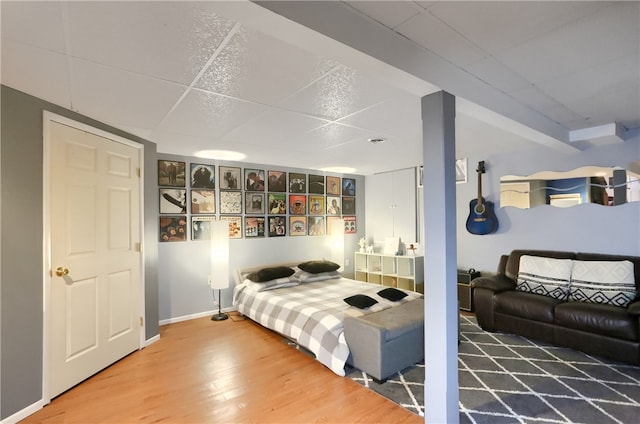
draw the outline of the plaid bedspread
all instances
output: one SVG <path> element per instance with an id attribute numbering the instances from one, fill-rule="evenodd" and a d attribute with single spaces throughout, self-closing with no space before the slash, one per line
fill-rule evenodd
<path id="1" fill-rule="evenodd" d="M 405 291 L 409 295 L 396 303 L 378 296 L 377 292 L 385 287 L 340 277 L 319 282 L 305 283 L 295 286 L 260 292 L 250 289 L 244 284 L 237 285 L 234 289 L 234 304 L 239 312 L 264 326 L 292 339 L 315 355 L 316 359 L 340 376 L 345 376 L 344 366 L 349 355 L 349 351 L 344 335 L 343 320 L 344 316 L 356 316 L 387 309 L 423 296 L 419 292 Z M 342 299 L 355 294 L 365 294 L 377 300 L 376 304 L 364 310 L 347 305 Z"/>

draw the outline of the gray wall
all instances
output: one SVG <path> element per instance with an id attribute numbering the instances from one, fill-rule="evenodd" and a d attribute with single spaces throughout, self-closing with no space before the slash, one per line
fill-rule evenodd
<path id="1" fill-rule="evenodd" d="M 545 205 L 525 210 L 512 207 L 500 208 L 499 179 L 505 175 L 528 175 L 541 171 L 566 171 L 589 165 L 629 167 L 629 163 L 640 160 L 640 137 L 637 132 L 627 142 L 595 147 L 571 154 L 561 154 L 544 147 L 528 151 L 520 151 L 502 155 L 497 152 L 488 152 L 485 156 L 468 157 L 469 178 L 467 184 L 457 184 L 458 266 L 462 269 L 474 268 L 481 271 L 493 272 L 497 267 L 499 256 L 517 248 L 546 249 L 634 255 L 640 255 L 640 201 L 613 207 L 590 204 L 584 204 L 568 208 L 561 208 Z M 475 171 L 479 160 L 486 160 L 487 173 L 483 176 L 483 194 L 486 200 L 494 202 L 496 215 L 500 226 L 497 233 L 482 236 L 469 234 L 464 226 L 469 212 L 469 202 L 477 196 L 477 176 Z"/>
<path id="2" fill-rule="evenodd" d="M 157 222 L 158 194 L 155 188 L 157 177 L 156 145 L 54 105 L 6 87 L 1 86 L 1 164 L 0 221 L 1 245 L 0 250 L 2 267 L 0 271 L 0 370 L 0 420 L 5 418 L 40 400 L 42 396 L 43 314 L 42 262 L 43 230 L 42 204 L 43 188 L 43 110 L 47 110 L 143 144 L 145 148 L 144 164 L 145 184 L 151 183 L 153 189 L 145 190 L 145 215 L 146 225 L 144 231 L 145 262 L 146 334 L 147 339 L 159 334 L 157 268 Z"/>
<path id="3" fill-rule="evenodd" d="M 170 322 L 209 312 L 217 308 L 213 303 L 212 292 L 207 283 L 210 272 L 209 242 L 200 240 L 191 240 L 190 229 L 187 241 L 159 243 L 158 254 L 158 276 L 160 295 L 160 322 Z M 283 237 L 266 238 L 233 239 L 229 240 L 229 276 L 230 288 L 221 291 L 223 308 L 232 308 L 233 280 L 233 272 L 238 268 L 279 262 L 327 258 L 331 260 L 331 251 L 328 236 L 288 236 Z M 356 201 L 357 233 L 344 235 L 345 256 L 350 262 L 342 271 L 345 276 L 353 276 L 353 254 L 357 247 L 358 238 L 364 235 L 364 177 L 355 175 L 328 174 L 356 179 Z M 208 160 L 192 157 L 158 154 L 158 159 L 185 161 L 188 173 L 190 163 L 210 164 L 215 166 L 216 176 L 216 187 L 220 187 L 218 170 L 220 165 L 254 169 L 273 170 L 310 174 L 325 175 L 321 172 L 305 169 L 270 166 L 259 164 L 236 162 L 230 163 Z M 191 214 L 189 214 L 189 226 L 191 223 Z M 217 290 L 215 294 L 217 300 L 218 296 Z"/>

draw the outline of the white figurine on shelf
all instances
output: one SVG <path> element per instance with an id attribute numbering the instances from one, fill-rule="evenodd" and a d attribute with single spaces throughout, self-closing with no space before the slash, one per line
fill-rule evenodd
<path id="1" fill-rule="evenodd" d="M 367 245 L 366 249 L 366 253 L 370 253 L 373 254 L 374 252 L 374 247 L 371 243 L 370 245 Z"/>
<path id="2" fill-rule="evenodd" d="M 360 238 L 358 243 L 360 248 L 360 253 L 365 253 L 366 242 L 366 238 L 365 237 L 361 237 L 363 238 Z"/>

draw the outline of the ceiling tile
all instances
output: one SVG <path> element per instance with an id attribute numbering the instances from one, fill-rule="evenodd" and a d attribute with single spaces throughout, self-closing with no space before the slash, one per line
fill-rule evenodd
<path id="1" fill-rule="evenodd" d="M 370 130 L 376 132 L 385 132 L 397 128 L 410 125 L 421 120 L 421 105 L 419 97 L 408 94 L 400 94 L 392 98 L 376 104 L 355 113 L 343 119 L 339 120 L 339 122 Z"/>
<path id="2" fill-rule="evenodd" d="M 214 139 L 223 135 L 248 120 L 252 119 L 265 110 L 266 106 L 239 100 L 199 90 L 191 90 L 185 97 L 167 117 L 161 125 L 159 129 L 196 136 L 204 135 Z"/>
<path id="3" fill-rule="evenodd" d="M 385 1 L 347 1 L 345 3 L 369 17 L 392 29 L 420 13 L 420 9 L 413 2 Z"/>
<path id="4" fill-rule="evenodd" d="M 158 80 L 76 59 L 73 63 L 73 81 L 72 91 L 74 110 L 86 115 L 115 126 L 125 126 L 150 129 L 156 127 L 184 91 L 184 87 Z"/>
<path id="5" fill-rule="evenodd" d="M 1 1 L 0 6 L 3 13 L 0 13 L 1 21 L 2 39 L 3 45 L 6 40 L 13 40 L 25 44 L 60 53 L 65 53 L 64 31 L 62 26 L 63 18 L 61 3 L 55 2 Z"/>
<path id="6" fill-rule="evenodd" d="M 198 87 L 215 92 L 260 103 L 276 104 L 304 87 L 337 65 L 334 61 L 327 60 L 268 36 L 242 28 L 237 31 L 229 42 L 222 50 L 197 84 Z"/>
<path id="7" fill-rule="evenodd" d="M 506 92 L 521 88 L 531 84 L 524 78 L 491 56 L 487 56 L 477 62 L 468 64 L 465 69 L 490 85 Z"/>
<path id="8" fill-rule="evenodd" d="M 69 2 L 70 34 L 72 41 L 72 51 L 75 56 L 99 63 L 184 84 L 190 84 L 206 63 L 235 23 L 222 18 L 205 8 L 206 2 L 155 2 L 151 8 L 147 2 L 119 2 L 117 7 L 113 7 L 112 2 Z"/>

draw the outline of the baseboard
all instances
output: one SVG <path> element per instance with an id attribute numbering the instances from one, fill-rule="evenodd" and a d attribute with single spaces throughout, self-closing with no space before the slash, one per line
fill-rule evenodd
<path id="1" fill-rule="evenodd" d="M 144 347 L 147 347 L 156 342 L 160 340 L 160 336 L 159 334 L 157 335 L 152 337 L 152 338 L 145 340 Z"/>
<path id="2" fill-rule="evenodd" d="M 42 400 L 40 400 L 35 403 L 29 406 L 2 420 L 0 420 L 0 424 L 15 424 L 33 414 L 41 409 L 45 406 L 45 402 Z"/>
<path id="3" fill-rule="evenodd" d="M 176 323 L 193 319 L 202 318 L 200 317 L 210 316 L 217 313 L 217 309 L 194 314 L 187 315 L 181 316 L 159 321 L 159 325 L 161 326 L 169 324 Z M 232 307 L 227 308 L 223 308 L 221 312 L 229 312 L 237 310 Z"/>

